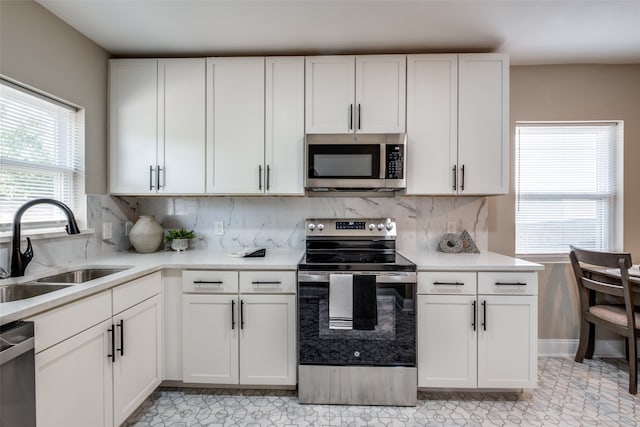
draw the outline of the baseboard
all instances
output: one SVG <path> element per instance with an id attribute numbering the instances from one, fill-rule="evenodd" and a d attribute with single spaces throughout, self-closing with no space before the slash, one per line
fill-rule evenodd
<path id="1" fill-rule="evenodd" d="M 562 340 L 546 339 L 538 339 L 538 356 L 574 357 L 578 346 L 578 339 L 566 339 Z M 624 350 L 625 348 L 623 340 L 596 340 L 594 352 L 594 356 L 599 357 L 624 357 Z M 637 347 L 640 348 L 640 340 Z"/>

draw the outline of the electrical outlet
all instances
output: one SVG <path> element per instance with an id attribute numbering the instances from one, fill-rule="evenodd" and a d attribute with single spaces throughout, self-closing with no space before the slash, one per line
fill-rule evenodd
<path id="1" fill-rule="evenodd" d="M 215 235 L 221 236 L 224 235 L 224 223 L 221 221 L 216 221 L 214 224 L 215 231 Z"/>
<path id="2" fill-rule="evenodd" d="M 456 232 L 457 227 L 456 226 L 456 222 L 448 222 L 447 225 L 447 233 L 450 233 L 455 234 Z"/>
<path id="3" fill-rule="evenodd" d="M 112 238 L 113 236 L 113 232 L 112 223 L 108 222 L 104 222 L 106 223 L 103 223 L 103 237 L 102 235 L 103 240 L 108 240 Z"/>

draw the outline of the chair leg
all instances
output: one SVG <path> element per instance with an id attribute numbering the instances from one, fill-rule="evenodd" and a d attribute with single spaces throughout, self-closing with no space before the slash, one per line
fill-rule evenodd
<path id="1" fill-rule="evenodd" d="M 588 322 L 589 328 L 588 341 L 587 350 L 586 348 L 585 358 L 590 359 L 592 359 L 594 353 L 595 347 L 595 324 Z"/>
<path id="2" fill-rule="evenodd" d="M 629 338 L 625 337 L 624 339 L 625 343 L 625 358 L 628 363 L 629 361 Z"/>
<path id="3" fill-rule="evenodd" d="M 638 363 L 637 338 L 632 336 L 626 339 L 629 344 L 629 377 L 630 375 L 629 384 L 629 393 L 635 395 L 637 394 L 637 373 Z"/>
<path id="4" fill-rule="evenodd" d="M 580 332 L 579 343 L 577 351 L 575 357 L 575 361 L 582 364 L 584 357 L 591 358 L 591 356 L 587 356 L 589 349 L 590 336 L 592 335 L 591 331 L 594 329 L 591 323 L 583 319 L 580 324 Z M 591 353 L 592 356 L 592 350 Z"/>

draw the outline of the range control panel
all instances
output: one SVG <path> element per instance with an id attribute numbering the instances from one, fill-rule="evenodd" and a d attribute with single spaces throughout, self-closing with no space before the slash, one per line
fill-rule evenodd
<path id="1" fill-rule="evenodd" d="M 396 230 L 396 221 L 392 218 L 375 218 L 371 219 L 308 219 L 305 221 L 306 231 L 306 236 L 325 236 L 329 237 L 340 236 L 381 236 L 394 237 L 397 235 Z"/>

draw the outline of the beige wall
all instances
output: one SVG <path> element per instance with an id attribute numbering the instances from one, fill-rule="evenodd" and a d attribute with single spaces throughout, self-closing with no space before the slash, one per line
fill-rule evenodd
<path id="1" fill-rule="evenodd" d="M 85 108 L 85 147 L 86 189 L 87 193 L 106 194 L 107 188 L 107 60 L 110 54 L 32 0 L 0 0 L 0 73 L 8 77 Z"/>
<path id="2" fill-rule="evenodd" d="M 547 66 L 511 66 L 510 110 L 511 132 L 511 151 L 513 155 L 513 140 L 515 121 L 624 120 L 624 250 L 631 252 L 635 263 L 640 262 L 640 180 L 640 167 L 636 164 L 640 156 L 640 65 L 551 65 Z M 577 296 L 570 270 L 566 264 L 547 264 L 545 273 L 540 274 L 539 305 L 539 338 L 577 338 Z M 515 242 L 513 161 L 511 161 L 510 193 L 506 196 L 489 198 L 489 250 L 509 255 L 514 255 Z"/>

